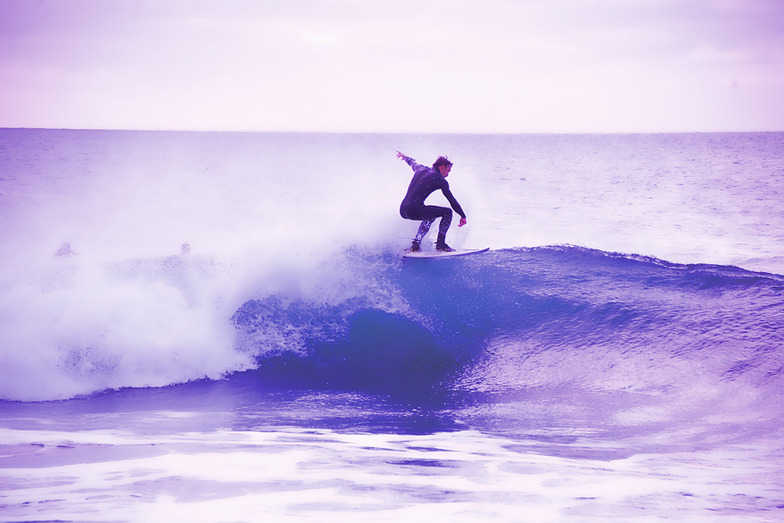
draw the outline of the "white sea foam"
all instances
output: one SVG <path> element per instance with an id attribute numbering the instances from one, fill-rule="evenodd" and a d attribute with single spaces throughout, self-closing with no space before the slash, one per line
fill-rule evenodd
<path id="1" fill-rule="evenodd" d="M 249 366 L 252 355 L 236 352 L 229 318 L 244 300 L 273 293 L 327 300 L 346 287 L 338 282 L 352 272 L 347 266 L 340 274 L 326 276 L 324 263 L 348 244 L 383 245 L 402 240 L 394 203 L 387 209 L 377 204 L 392 192 L 369 190 L 367 177 L 355 177 L 358 166 L 346 169 L 340 153 L 304 154 L 311 144 L 306 141 L 293 149 L 275 146 L 280 137 L 174 134 L 35 131 L 3 131 L 8 156 L 2 159 L 5 218 L 3 222 L 0 300 L 4 378 L 0 387 L 0 397 L 28 400 L 68 397 L 105 388 L 164 385 L 206 377 L 212 378 Z M 39 136 L 48 146 L 39 147 Z"/>
<path id="2" fill-rule="evenodd" d="M 0 396 L 13 399 L 34 400 L 70 397 L 103 389 L 127 386 L 159 386 L 206 377 L 217 378 L 226 372 L 249 366 L 249 357 L 234 350 L 232 329 L 227 323 L 215 290 L 211 285 L 218 282 L 212 276 L 181 261 L 173 267 L 141 267 L 76 263 L 57 271 L 9 285 L 0 295 L 0 329 L 4 334 L 3 346 L 4 378 L 0 386 Z"/>
<path id="3" fill-rule="evenodd" d="M 7 461 L 18 465 L 6 470 L 4 516 L 15 518 L 83 518 L 86 505 L 106 519 L 121 521 L 249 521 L 262 514 L 277 521 L 360 519 L 364 521 L 436 520 L 463 521 L 491 520 L 580 521 L 684 519 L 703 520 L 726 514 L 735 520 L 774 521 L 780 514 L 774 491 L 781 458 L 771 437 L 752 446 L 735 444 L 716 450 L 712 445 L 690 451 L 679 449 L 628 456 L 620 443 L 593 446 L 589 451 L 609 459 L 588 459 L 567 455 L 588 452 L 582 440 L 588 435 L 575 433 L 573 443 L 549 444 L 537 438 L 510 439 L 469 431 L 423 435 L 355 434 L 281 428 L 275 431 L 157 434 L 153 437 L 105 431 L 55 432 L 3 430 L 0 434 L 10 446 Z M 22 449 L 35 447 L 36 467 L 26 466 Z"/>

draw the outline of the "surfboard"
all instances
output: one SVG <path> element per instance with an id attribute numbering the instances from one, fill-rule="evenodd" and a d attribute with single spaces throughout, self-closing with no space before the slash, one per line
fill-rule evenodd
<path id="1" fill-rule="evenodd" d="M 489 251 L 489 247 L 485 248 L 477 249 L 459 249 L 451 252 L 433 251 L 420 251 L 418 252 L 404 251 L 403 257 L 408 258 L 430 259 L 447 258 L 463 256 L 482 253 Z"/>

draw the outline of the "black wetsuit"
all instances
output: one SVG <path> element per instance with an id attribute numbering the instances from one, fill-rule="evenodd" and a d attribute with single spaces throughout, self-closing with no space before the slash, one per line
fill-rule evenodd
<path id="1" fill-rule="evenodd" d="M 418 249 L 422 239 L 427 233 L 433 222 L 440 217 L 439 231 L 437 241 L 437 248 L 444 247 L 446 234 L 451 224 L 452 216 L 452 210 L 442 206 L 425 205 L 426 198 L 435 191 L 440 189 L 452 207 L 462 218 L 466 218 L 464 211 L 451 192 L 447 180 L 440 173 L 433 169 L 419 164 L 411 158 L 403 156 L 404 161 L 410 165 L 414 171 L 414 175 L 410 183 L 406 194 L 400 206 L 400 214 L 403 218 L 413 220 L 423 220 L 411 247 Z"/>

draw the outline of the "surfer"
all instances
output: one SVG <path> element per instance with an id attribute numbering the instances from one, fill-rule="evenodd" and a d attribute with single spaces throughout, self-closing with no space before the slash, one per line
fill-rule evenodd
<path id="1" fill-rule="evenodd" d="M 414 174 L 406 194 L 400 206 L 400 216 L 406 219 L 422 221 L 411 246 L 411 251 L 416 252 L 421 251 L 421 242 L 435 220 L 441 218 L 436 245 L 438 251 L 450 252 L 455 250 L 446 244 L 445 238 L 452 221 L 452 209 L 460 215 L 461 219 L 459 223 L 460 228 L 466 224 L 466 216 L 463 210 L 451 192 L 446 178 L 449 174 L 453 163 L 443 156 L 439 157 L 431 168 L 419 164 L 413 159 L 397 150 L 397 156 L 413 168 Z M 452 208 L 424 204 L 426 198 L 439 188 L 444 194 Z"/>

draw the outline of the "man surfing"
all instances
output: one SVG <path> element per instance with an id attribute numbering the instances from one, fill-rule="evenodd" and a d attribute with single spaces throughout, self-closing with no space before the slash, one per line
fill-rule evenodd
<path id="1" fill-rule="evenodd" d="M 440 217 L 439 231 L 437 236 L 436 249 L 443 252 L 453 252 L 454 250 L 446 244 L 445 238 L 452 221 L 452 209 L 461 216 L 460 227 L 466 224 L 466 216 L 463 210 L 451 192 L 446 178 L 449 174 L 453 163 L 443 156 L 439 157 L 431 168 L 419 164 L 413 159 L 397 150 L 397 156 L 413 168 L 414 174 L 406 194 L 400 206 L 400 214 L 404 219 L 421 220 L 419 229 L 412 243 L 410 251 L 418 253 L 421 249 L 421 242 L 435 220 Z M 423 204 L 430 194 L 440 189 L 450 204 L 451 208 Z"/>

